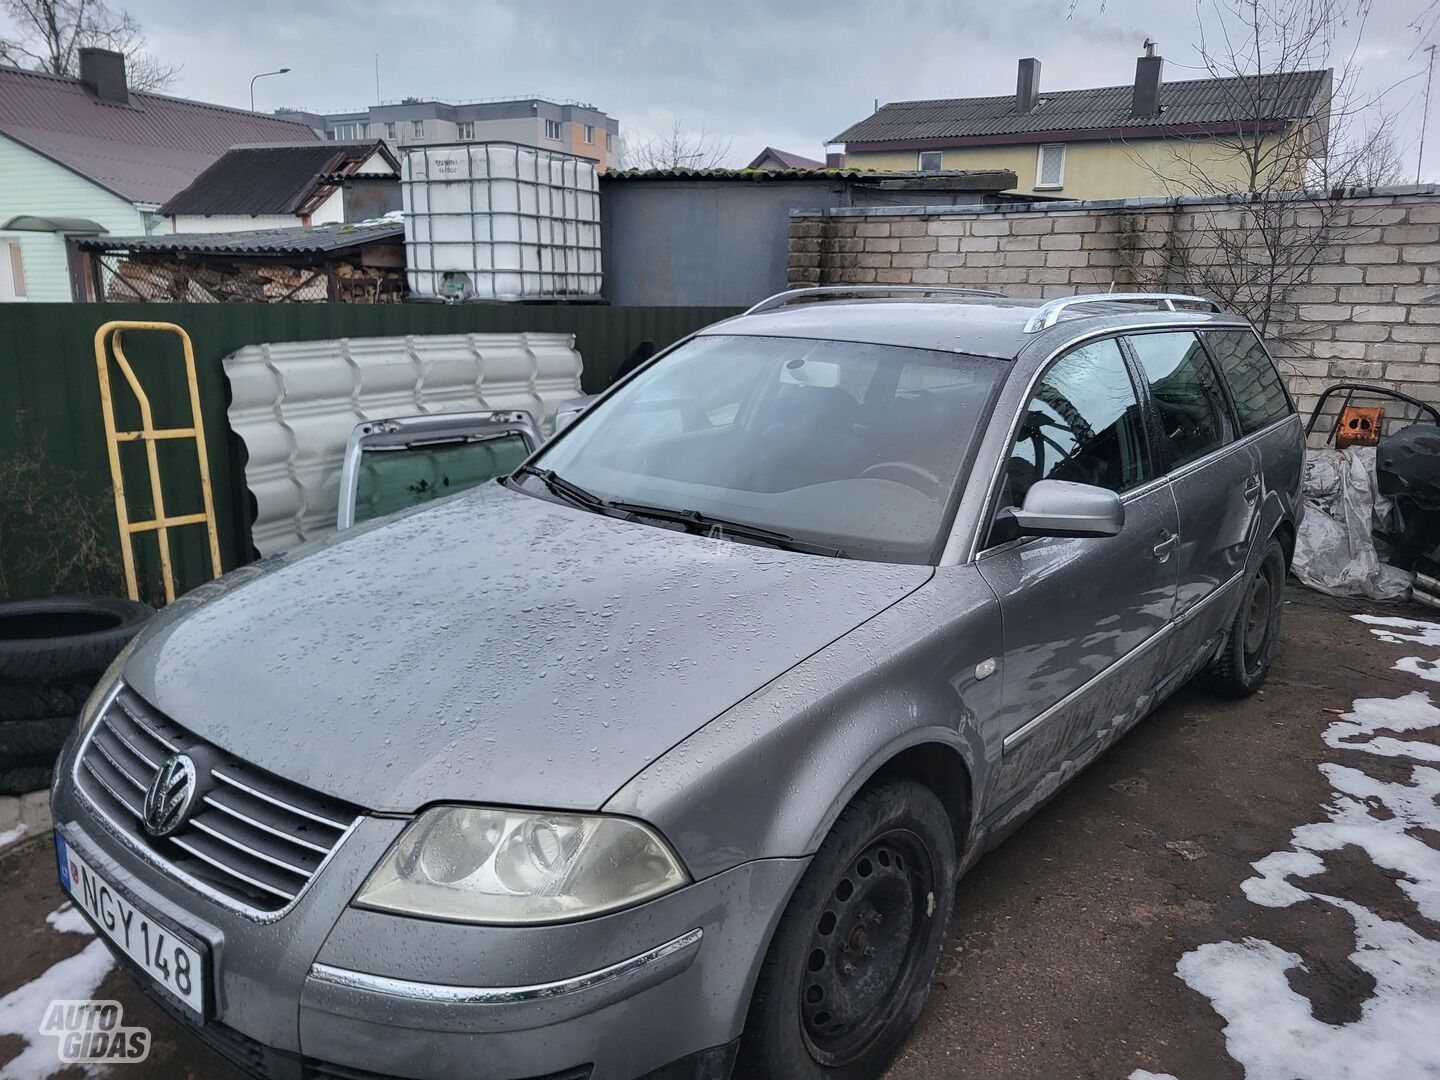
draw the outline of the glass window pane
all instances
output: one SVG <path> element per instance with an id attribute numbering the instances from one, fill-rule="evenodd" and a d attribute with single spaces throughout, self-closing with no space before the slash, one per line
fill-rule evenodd
<path id="1" fill-rule="evenodd" d="M 1195 334 L 1190 332 L 1135 335 L 1129 339 L 1150 385 L 1161 423 L 1169 442 L 1171 468 L 1177 467 L 1222 447 L 1236 436 L 1234 428 L 1218 377 Z"/>
<path id="2" fill-rule="evenodd" d="M 1121 493 L 1153 477 L 1138 397 L 1117 343 L 1109 338 L 1077 348 L 1052 366 L 1041 380 L 1023 418 L 1008 467 L 1006 496 L 1010 505 L 1021 505 L 1031 485 L 1038 480 L 1051 479 L 1091 484 Z"/>
<path id="3" fill-rule="evenodd" d="M 530 454 L 525 441 L 519 434 L 508 434 L 467 442 L 411 449 L 399 448 L 367 450 L 362 455 L 357 477 L 355 519 L 357 523 L 385 515 L 468 489 L 512 472 Z"/>
<path id="4" fill-rule="evenodd" d="M 952 501 L 1006 367 L 1003 362 L 956 353 L 812 339 L 703 335 L 653 363 L 596 405 L 565 437 L 550 444 L 538 463 L 602 497 L 698 512 L 758 526 L 845 551 L 852 558 L 925 563 L 940 539 Z"/>
<path id="5" fill-rule="evenodd" d="M 1292 412 L 1279 375 L 1254 333 L 1248 330 L 1207 332 L 1204 336 L 1222 371 L 1233 398 L 1243 431 L 1252 432 L 1286 416 Z"/>

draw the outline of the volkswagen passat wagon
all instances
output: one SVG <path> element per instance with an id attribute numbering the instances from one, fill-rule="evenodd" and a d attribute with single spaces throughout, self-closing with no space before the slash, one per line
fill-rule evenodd
<path id="1" fill-rule="evenodd" d="M 1276 650 L 1303 453 L 1301 426 L 1271 359 L 1247 322 L 1184 296 L 1076 297 L 1043 304 L 953 291 L 799 290 L 693 335 L 628 376 L 504 480 L 242 569 L 172 605 L 139 636 L 95 692 L 59 765 L 52 801 L 63 886 L 143 988 L 208 1044 L 252 1073 L 294 1077 L 865 1078 L 879 1075 L 921 1012 L 946 936 L 957 879 L 979 856 L 1172 691 L 1200 672 L 1234 695 L 1260 686 Z"/>

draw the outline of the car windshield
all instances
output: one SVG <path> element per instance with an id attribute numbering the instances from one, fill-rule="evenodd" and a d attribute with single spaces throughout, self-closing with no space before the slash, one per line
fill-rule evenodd
<path id="1" fill-rule="evenodd" d="M 931 350 L 819 340 L 706 334 L 678 347 L 597 404 L 532 464 L 604 500 L 686 511 L 781 533 L 803 543 L 837 549 L 848 557 L 897 562 L 932 562 L 953 509 L 956 491 L 1007 365 L 994 359 Z M 525 489 L 543 491 L 546 484 L 531 475 Z"/>

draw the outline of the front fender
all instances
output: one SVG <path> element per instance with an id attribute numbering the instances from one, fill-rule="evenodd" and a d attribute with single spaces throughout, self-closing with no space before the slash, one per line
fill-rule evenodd
<path id="1" fill-rule="evenodd" d="M 977 802 L 987 789 L 999 751 L 999 736 L 985 727 L 997 712 L 1000 678 L 976 679 L 976 663 L 1000 653 L 1000 615 L 994 596 L 972 566 L 941 569 L 928 583 L 729 709 L 638 774 L 609 800 L 604 809 L 653 823 L 674 845 L 694 877 L 700 879 L 753 859 L 812 855 L 843 808 L 886 761 L 906 749 L 929 742 L 968 772 L 969 790 Z M 982 816 L 972 804 L 969 821 Z"/>

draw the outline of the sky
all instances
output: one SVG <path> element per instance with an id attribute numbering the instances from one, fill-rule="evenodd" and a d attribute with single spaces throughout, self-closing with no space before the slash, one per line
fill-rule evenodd
<path id="1" fill-rule="evenodd" d="M 1223 22 L 1212 0 L 804 0 L 729 0 L 702 4 L 645 0 L 462 0 L 442 5 L 395 0 L 244 0 L 109 0 L 138 19 L 154 51 L 184 67 L 171 93 L 219 103 L 247 107 L 251 75 L 285 66 L 293 71 L 257 82 L 256 106 L 264 111 L 284 105 L 333 112 L 376 103 L 376 55 L 381 101 L 415 95 L 456 101 L 533 95 L 592 103 L 620 121 L 622 135 L 631 142 L 679 123 L 728 147 L 728 164 L 743 165 L 766 145 L 821 158 L 826 141 L 885 101 L 1014 93 L 1016 59 L 1032 55 L 1042 60 L 1042 91 L 1129 83 L 1145 37 L 1157 40 L 1167 80 L 1200 77 L 1197 24 L 1203 21 L 1213 42 Z M 1435 39 L 1438 0 L 1340 0 L 1371 8 L 1358 38 L 1355 18 L 1342 28 L 1331 55 L 1332 67 L 1354 64 L 1356 93 L 1380 100 L 1395 122 L 1398 147 L 1413 178 L 1425 84 L 1426 44 Z M 1431 110 L 1427 179 L 1440 179 L 1440 104 Z"/>

